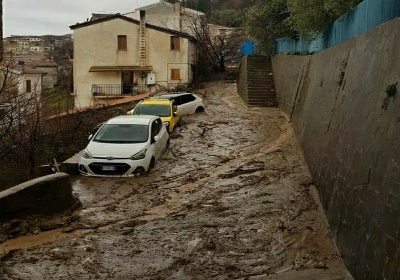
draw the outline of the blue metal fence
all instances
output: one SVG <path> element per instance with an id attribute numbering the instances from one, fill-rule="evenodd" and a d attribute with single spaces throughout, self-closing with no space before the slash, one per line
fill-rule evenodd
<path id="1" fill-rule="evenodd" d="M 400 16 L 400 0 L 365 0 L 352 10 L 334 22 L 332 26 L 323 34 L 311 41 L 306 41 L 301 38 L 297 39 L 287 38 L 281 38 L 276 40 L 275 53 L 306 54 L 317 52 L 329 47 L 339 44 L 354 37 L 358 36 L 373 28 L 374 28 L 381 24 L 389 21 Z"/>
<path id="2" fill-rule="evenodd" d="M 241 45 L 241 52 L 243 56 L 248 55 L 253 55 L 254 53 L 254 42 L 250 41 L 247 41 Z"/>

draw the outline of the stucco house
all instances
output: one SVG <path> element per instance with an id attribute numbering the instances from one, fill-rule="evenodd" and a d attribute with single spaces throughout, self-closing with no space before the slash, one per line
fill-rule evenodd
<path id="1" fill-rule="evenodd" d="M 140 11 L 142 10 L 146 11 L 146 21 L 150 24 L 188 33 L 193 35 L 193 25 L 201 18 L 205 16 L 203 12 L 184 7 L 181 4 L 180 0 L 176 0 L 173 4 L 168 2 L 164 0 L 159 0 L 161 1 L 145 6 L 143 6 L 137 9 L 130 13 L 125 14 L 125 16 L 138 20 L 140 19 Z"/>
<path id="2" fill-rule="evenodd" d="M 194 38 L 187 33 L 147 23 L 145 10 L 141 10 L 139 20 L 120 14 L 106 15 L 98 15 L 85 22 L 70 26 L 73 31 L 74 45 L 73 73 L 74 83 L 75 107 L 79 108 L 93 106 L 104 101 L 107 97 L 155 91 L 160 87 L 171 87 L 181 84 L 187 85 L 193 81 L 194 66 L 196 62 L 196 43 Z"/>
<path id="3" fill-rule="evenodd" d="M 42 92 L 42 88 L 43 78 L 47 73 L 43 71 L 26 66 L 22 62 L 21 64 L 12 66 L 13 65 L 0 66 L 0 81 L 3 85 L 4 82 L 4 92 L 0 100 L 2 102 L 11 102 L 8 100 L 18 97 L 22 97 L 28 99 L 33 96 L 40 96 Z"/>
<path id="4" fill-rule="evenodd" d="M 204 13 L 199 11 L 182 6 L 181 0 L 175 0 L 174 4 L 163 0 L 159 0 L 158 2 L 145 6 L 139 8 L 130 13 L 123 14 L 138 20 L 140 16 L 140 10 L 146 10 L 146 22 L 151 24 L 185 32 L 197 38 L 200 43 L 198 47 L 207 53 L 219 53 L 219 55 L 224 57 L 220 64 L 220 68 L 224 68 L 222 64 L 231 65 L 229 66 L 238 67 L 240 55 L 240 47 L 248 38 L 245 28 L 232 27 L 228 27 L 209 23 Z"/>
<path id="5" fill-rule="evenodd" d="M 42 80 L 46 73 L 42 71 L 28 67 L 22 64 L 12 66 L 11 64 L 0 67 L 0 82 L 3 88 L 3 92 L 0 96 L 0 126 L 4 124 L 4 120 L 7 115 L 6 113 L 10 113 L 9 118 L 12 117 L 9 121 L 21 121 L 24 116 L 26 118 L 28 112 L 31 112 L 35 106 L 40 106 L 42 89 Z"/>

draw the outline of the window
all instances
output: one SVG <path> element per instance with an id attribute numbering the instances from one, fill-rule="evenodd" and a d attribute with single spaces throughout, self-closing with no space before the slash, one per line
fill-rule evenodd
<path id="1" fill-rule="evenodd" d="M 121 51 L 126 51 L 127 49 L 127 36 L 125 35 L 118 35 L 118 50 Z"/>
<path id="2" fill-rule="evenodd" d="M 156 119 L 152 124 L 152 128 L 151 126 L 152 131 L 152 135 L 153 137 L 157 135 L 158 135 L 161 130 L 162 126 L 162 121 L 160 119 Z"/>
<path id="3" fill-rule="evenodd" d="M 176 105 L 181 105 L 182 104 L 181 99 L 181 97 L 179 96 L 174 97 L 173 98 L 175 101 Z"/>
<path id="4" fill-rule="evenodd" d="M 180 80 L 180 69 L 171 69 L 171 80 Z"/>
<path id="5" fill-rule="evenodd" d="M 183 104 L 191 102 L 195 100 L 195 97 L 193 95 L 189 94 L 185 95 L 180 96 L 182 97 L 182 102 Z"/>
<path id="6" fill-rule="evenodd" d="M 31 92 L 32 89 L 31 80 L 26 80 L 26 92 Z"/>
<path id="7" fill-rule="evenodd" d="M 176 36 L 171 36 L 170 39 L 171 37 L 170 46 L 170 50 L 174 50 L 179 51 L 180 49 L 180 37 Z"/>

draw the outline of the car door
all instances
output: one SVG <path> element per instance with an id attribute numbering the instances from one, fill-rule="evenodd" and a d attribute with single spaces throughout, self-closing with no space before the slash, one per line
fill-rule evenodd
<path id="1" fill-rule="evenodd" d="M 155 158 L 159 158 L 166 144 L 166 140 L 164 136 L 163 138 L 162 132 L 162 129 L 163 125 L 161 119 L 157 118 L 158 119 L 153 120 L 151 132 L 152 134 L 152 139 L 154 139 L 158 140 L 151 144 L 154 145 L 154 152 Z"/>
<path id="2" fill-rule="evenodd" d="M 153 151 L 153 155 L 156 159 L 159 157 L 160 151 L 160 145 L 159 140 L 157 136 L 159 134 L 158 119 L 154 119 L 151 124 L 151 148 Z"/>
<path id="3" fill-rule="evenodd" d="M 170 100 L 169 105 L 170 110 L 169 123 L 169 132 L 173 132 L 175 129 L 177 125 L 178 121 L 177 116 L 179 115 L 175 114 L 177 111 L 176 106 L 174 104 L 174 100 Z"/>
<path id="4" fill-rule="evenodd" d="M 193 95 L 189 94 L 185 94 L 180 96 L 181 98 L 181 105 L 179 105 L 179 109 L 180 109 L 182 115 L 191 114 L 193 114 L 194 113 L 196 109 L 195 102 L 195 98 Z"/>

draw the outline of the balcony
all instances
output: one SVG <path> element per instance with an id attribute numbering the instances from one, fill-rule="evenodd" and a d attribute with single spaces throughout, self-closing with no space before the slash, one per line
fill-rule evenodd
<path id="1" fill-rule="evenodd" d="M 145 84 L 132 85 L 110 84 L 93 84 L 91 87 L 91 92 L 93 96 L 100 97 L 118 97 L 126 95 L 135 95 L 144 93 L 149 92 L 149 87 Z"/>

